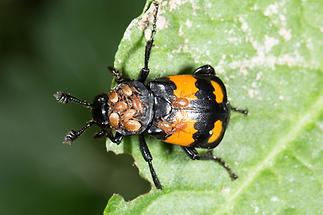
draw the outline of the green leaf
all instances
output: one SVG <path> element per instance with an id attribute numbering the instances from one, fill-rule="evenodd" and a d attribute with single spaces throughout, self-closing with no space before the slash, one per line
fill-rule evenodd
<path id="1" fill-rule="evenodd" d="M 201 65 L 210 64 L 214 66 L 219 77 L 225 82 L 230 100 L 234 106 L 249 108 L 249 117 L 244 117 L 232 112 L 230 124 L 222 143 L 214 150 L 215 154 L 222 157 L 239 176 L 238 180 L 232 181 L 221 167 L 210 161 L 192 161 L 176 146 L 170 147 L 152 137 L 146 138 L 154 158 L 153 163 L 164 188 L 161 192 L 153 187 L 151 191 L 129 202 L 124 201 L 121 196 L 116 195 L 111 198 L 105 211 L 106 214 L 252 214 L 323 214 L 323 137 L 323 1 L 265 0 L 258 1 L 224 0 L 170 0 L 161 2 L 157 32 L 150 62 L 150 79 L 172 74 L 189 73 Z M 143 65 L 145 38 L 143 31 L 146 15 L 142 15 L 130 24 L 124 35 L 115 58 L 115 66 L 131 78 L 136 78 Z M 117 153 L 131 153 L 141 176 L 152 182 L 147 164 L 142 157 L 138 147 L 137 137 L 129 137 L 119 146 L 107 142 L 107 148 Z"/>

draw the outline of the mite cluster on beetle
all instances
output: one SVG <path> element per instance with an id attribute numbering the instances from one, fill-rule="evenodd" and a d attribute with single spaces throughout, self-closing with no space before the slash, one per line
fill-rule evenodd
<path id="1" fill-rule="evenodd" d="M 227 99 L 226 88 L 221 79 L 217 77 L 213 68 L 209 65 L 205 65 L 198 68 L 191 75 L 176 75 L 158 78 L 147 82 L 146 81 L 150 71 L 148 65 L 156 31 L 156 24 L 159 6 L 155 1 L 150 5 L 154 7 L 153 17 L 152 32 L 149 39 L 146 43 L 144 61 L 144 66 L 141 70 L 137 80 L 128 80 L 123 77 L 121 72 L 113 68 L 109 68 L 115 77 L 117 85 L 107 93 L 97 95 L 92 103 L 82 100 L 63 92 L 58 92 L 54 95 L 57 101 L 63 103 L 76 103 L 92 110 L 92 119 L 85 124 L 80 130 L 72 130 L 64 137 L 64 143 L 70 144 L 82 134 L 85 130 L 93 125 L 97 125 L 101 130 L 95 134 L 95 137 L 108 137 L 113 143 L 120 144 L 124 136 L 135 135 L 139 135 L 139 146 L 143 157 L 148 164 L 155 186 L 159 189 L 163 189 L 152 164 L 153 159 L 145 140 L 144 134 L 149 134 L 167 143 L 179 145 L 188 156 L 194 160 L 211 160 L 216 162 L 226 169 L 233 181 L 237 176 L 222 159 L 213 155 L 213 149 L 221 142 L 227 127 L 229 120 L 231 111 L 233 111 L 247 115 L 247 110 L 232 107 Z M 203 148 L 208 150 L 203 154 L 198 152 L 195 148 Z"/>
<path id="2" fill-rule="evenodd" d="M 129 131 L 134 132 L 138 131 L 141 127 L 141 123 L 139 121 L 136 117 L 143 111 L 143 107 L 138 94 L 137 89 L 133 88 L 126 84 L 122 84 L 119 89 L 112 90 L 108 94 L 108 100 L 110 108 L 108 112 L 110 125 L 115 129 L 123 128 Z"/>

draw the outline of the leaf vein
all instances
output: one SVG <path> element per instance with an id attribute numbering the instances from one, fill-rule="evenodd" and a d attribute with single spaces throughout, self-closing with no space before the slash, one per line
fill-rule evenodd
<path id="1" fill-rule="evenodd" d="M 234 200 L 240 196 L 243 192 L 254 180 L 259 174 L 268 167 L 272 165 L 276 158 L 278 154 L 285 150 L 291 142 L 297 138 L 299 134 L 303 129 L 317 118 L 321 112 L 323 107 L 323 95 L 321 95 L 316 101 L 309 109 L 306 114 L 302 115 L 293 128 L 282 138 L 278 141 L 273 148 L 265 158 L 260 162 L 256 165 L 254 169 L 250 169 L 247 177 L 243 179 L 244 181 L 241 186 L 239 186 L 237 190 L 233 193 L 217 211 L 218 214 L 222 214 L 234 207 Z"/>

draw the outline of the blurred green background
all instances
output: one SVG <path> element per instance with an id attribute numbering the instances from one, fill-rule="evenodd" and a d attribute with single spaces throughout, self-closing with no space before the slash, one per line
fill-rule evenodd
<path id="1" fill-rule="evenodd" d="M 44 0 L 1 0 L 0 5 L 0 123 L 1 140 L 0 149 L 0 214 L 62 214 L 102 214 L 108 200 L 112 193 L 119 193 L 129 200 L 149 190 L 149 184 L 139 177 L 137 169 L 132 165 L 133 159 L 128 155 L 116 155 L 106 152 L 104 139 L 96 140 L 92 139 L 92 135 L 97 129 L 91 128 L 71 147 L 62 144 L 63 137 L 69 129 L 80 127 L 91 116 L 88 111 L 78 106 L 57 104 L 51 95 L 59 89 L 91 101 L 95 95 L 106 91 L 110 88 L 111 76 L 105 67 L 113 64 L 115 52 L 125 30 L 132 19 L 140 14 L 145 2 L 137 0 L 58 0 L 54 1 Z"/>

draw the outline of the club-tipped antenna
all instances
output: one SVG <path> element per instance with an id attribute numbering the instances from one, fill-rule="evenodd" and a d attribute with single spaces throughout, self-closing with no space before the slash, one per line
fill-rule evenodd
<path id="1" fill-rule="evenodd" d="M 79 104 L 87 108 L 92 108 L 92 107 L 91 103 L 90 103 L 85 100 L 81 100 L 73 96 L 68 93 L 63 92 L 59 91 L 53 95 L 57 101 L 57 102 L 65 104 L 70 103 L 74 103 Z"/>
<path id="2" fill-rule="evenodd" d="M 85 130 L 89 128 L 96 123 L 92 120 L 91 120 L 89 121 L 80 129 L 76 131 L 77 130 L 72 130 L 68 132 L 64 138 L 64 139 L 63 143 L 66 144 L 71 145 L 71 143 L 81 135 L 83 134 Z"/>

